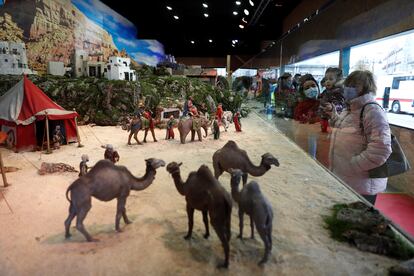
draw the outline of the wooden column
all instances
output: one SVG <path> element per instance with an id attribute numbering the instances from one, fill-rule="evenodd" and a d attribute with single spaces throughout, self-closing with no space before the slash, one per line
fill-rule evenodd
<path id="1" fill-rule="evenodd" d="M 75 119 L 75 124 L 77 137 L 78 143 L 78 147 L 83 147 L 82 143 L 81 145 L 81 140 L 78 128 L 77 117 L 73 118 Z M 76 112 L 76 110 L 74 107 L 73 110 L 74 111 Z"/>
<path id="2" fill-rule="evenodd" d="M 52 153 L 50 146 L 49 131 L 49 125 L 48 114 L 46 110 L 45 113 L 46 119 L 45 117 L 46 123 L 45 121 L 46 125 L 46 129 L 47 145 L 47 149 L 46 153 L 48 154 Z"/>
<path id="3" fill-rule="evenodd" d="M 7 182 L 5 168 L 4 170 L 4 165 L 1 154 L 1 150 L 0 153 L 0 168 L 2 176 L 3 182 L 4 187 L 5 187 L 9 186 Z M 7 134 L 4 132 L 0 132 L 1 133 L 0 138 L 0 144 L 1 144 L 6 141 L 7 137 Z"/>

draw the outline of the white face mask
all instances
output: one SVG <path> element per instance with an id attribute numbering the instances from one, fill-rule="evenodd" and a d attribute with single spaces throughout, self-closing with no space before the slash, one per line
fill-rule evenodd
<path id="1" fill-rule="evenodd" d="M 353 99 L 358 97 L 358 93 L 355 87 L 344 87 L 344 97 L 346 102 L 350 102 Z"/>
<path id="2" fill-rule="evenodd" d="M 316 99 L 318 95 L 318 89 L 315 87 L 311 87 L 305 90 L 304 91 L 305 96 L 308 98 L 312 99 Z"/>

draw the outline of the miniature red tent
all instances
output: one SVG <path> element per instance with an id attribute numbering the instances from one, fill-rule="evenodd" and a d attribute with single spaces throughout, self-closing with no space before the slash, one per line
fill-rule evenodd
<path id="1" fill-rule="evenodd" d="M 38 138 L 44 136 L 45 130 L 43 123 L 47 115 L 53 126 L 62 125 L 66 142 L 77 142 L 77 136 L 75 118 L 79 115 L 74 111 L 68 111 L 63 108 L 54 102 L 38 87 L 34 84 L 25 76 L 21 80 L 5 94 L 0 99 L 0 130 L 8 134 L 8 143 L 12 146 L 15 151 L 23 151 L 34 150 L 43 140 Z"/>

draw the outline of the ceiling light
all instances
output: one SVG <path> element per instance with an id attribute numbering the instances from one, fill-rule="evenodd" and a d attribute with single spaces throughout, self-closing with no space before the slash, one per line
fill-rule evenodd
<path id="1" fill-rule="evenodd" d="M 245 15 L 249 15 L 249 11 L 246 9 L 244 9 L 244 13 Z"/>
<path id="2" fill-rule="evenodd" d="M 172 10 L 172 7 L 168 6 L 165 7 L 169 10 Z"/>
<path id="3" fill-rule="evenodd" d="M 236 6 L 237 5 L 241 5 L 241 1 L 235 1 Z"/>
<path id="4" fill-rule="evenodd" d="M 191 44 L 195 44 L 195 41 L 191 40 L 191 42 L 190 40 Z"/>
<path id="5" fill-rule="evenodd" d="M 206 13 L 204 13 L 204 17 L 206 17 L 206 18 L 210 16 Z"/>
<path id="6" fill-rule="evenodd" d="M 233 15 L 238 15 L 238 12 L 237 11 L 233 11 Z"/>
<path id="7" fill-rule="evenodd" d="M 249 0 L 249 4 L 252 6 L 254 6 L 254 2 L 251 0 Z"/>
<path id="8" fill-rule="evenodd" d="M 210 44 L 211 43 L 214 41 L 211 39 L 208 40 Z"/>
<path id="9" fill-rule="evenodd" d="M 240 24 L 239 27 L 239 28 L 244 29 L 244 25 Z"/>
<path id="10" fill-rule="evenodd" d="M 232 47 L 235 47 L 234 43 L 233 45 L 232 43 Z"/>
<path id="11" fill-rule="evenodd" d="M 242 20 L 244 23 L 248 23 L 247 22 L 243 16 Z"/>
<path id="12" fill-rule="evenodd" d="M 280 4 L 275 4 L 275 7 L 282 7 L 284 5 Z"/>
<path id="13" fill-rule="evenodd" d="M 174 17 L 174 19 L 178 20 L 180 18 L 176 15 L 172 16 Z"/>
<path id="14" fill-rule="evenodd" d="M 204 3 L 202 4 L 204 8 L 208 8 L 208 4 Z"/>

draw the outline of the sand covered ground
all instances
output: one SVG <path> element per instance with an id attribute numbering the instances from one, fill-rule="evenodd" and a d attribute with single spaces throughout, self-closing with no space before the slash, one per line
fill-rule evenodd
<path id="1" fill-rule="evenodd" d="M 151 137 L 146 145 L 126 146 L 127 133 L 119 127 L 102 127 L 80 126 L 83 148 L 77 148 L 77 144 L 66 145 L 49 156 L 38 152 L 16 153 L 1 149 L 6 166 L 19 167 L 19 171 L 6 174 L 12 186 L 1 189 L 12 209 L 12 214 L 0 194 L 0 275 L 208 275 L 386 275 L 389 267 L 399 262 L 383 256 L 362 252 L 351 246 L 332 240 L 324 226 L 322 216 L 330 213 L 329 208 L 335 203 L 356 201 L 357 197 L 343 186 L 297 146 L 280 133 L 270 124 L 253 112 L 242 120 L 243 133 L 236 133 L 232 124 L 228 132 L 222 132 L 220 140 L 215 141 L 211 135 L 205 141 L 181 145 L 178 140 L 164 141 L 165 130 L 155 130 L 160 142 L 154 143 Z M 223 249 L 213 229 L 208 240 L 203 239 L 204 228 L 200 212 L 195 212 L 193 238 L 191 242 L 182 239 L 187 230 L 187 220 L 184 197 L 179 195 L 170 176 L 164 168 L 159 169 L 154 183 L 144 191 L 132 191 L 126 206 L 132 224 L 125 226 L 121 220 L 122 234 L 114 231 L 116 201 L 104 202 L 93 200 L 91 210 L 85 220 L 86 229 L 100 242 L 88 243 L 72 224 L 72 238 L 65 241 L 63 223 L 67 216 L 69 204 L 65 198 L 65 190 L 77 177 L 77 173 L 54 174 L 42 176 L 36 172 L 42 162 L 64 162 L 77 168 L 82 154 L 88 153 L 91 166 L 103 157 L 102 144 L 110 143 L 114 145 L 121 157 L 119 164 L 127 167 L 137 176 L 143 175 L 145 170 L 144 159 L 150 157 L 161 158 L 167 163 L 173 161 L 183 162 L 181 169 L 183 178 L 202 164 L 206 164 L 212 169 L 212 154 L 229 140 L 233 140 L 248 152 L 253 163 L 258 164 L 263 153 L 269 152 L 279 159 L 280 167 L 274 167 L 263 176 L 255 178 L 261 186 L 262 191 L 272 204 L 274 212 L 273 231 L 273 248 L 270 260 L 264 267 L 258 267 L 257 263 L 262 257 L 264 246 L 257 234 L 255 241 L 247 238 L 243 241 L 237 240 L 238 228 L 237 204 L 234 204 L 232 215 L 232 237 L 230 245 L 230 265 L 228 270 L 216 270 L 216 264 L 223 259 Z M 221 184 L 230 192 L 230 179 L 227 173 L 220 177 Z M 244 236 L 249 237 L 248 220 L 245 216 Z"/>

